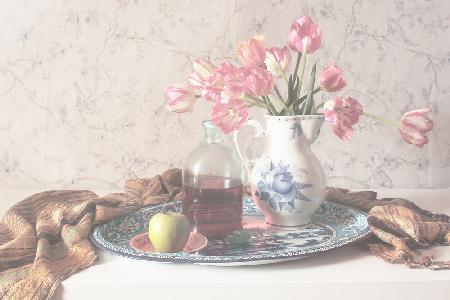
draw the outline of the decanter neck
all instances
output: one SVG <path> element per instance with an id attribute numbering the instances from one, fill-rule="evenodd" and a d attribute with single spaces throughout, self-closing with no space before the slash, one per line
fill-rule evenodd
<path id="1" fill-rule="evenodd" d="M 205 134 L 205 142 L 208 144 L 215 144 L 222 143 L 223 139 L 222 138 L 222 134 L 220 128 L 215 125 L 209 120 L 203 122 L 203 126 Z"/>

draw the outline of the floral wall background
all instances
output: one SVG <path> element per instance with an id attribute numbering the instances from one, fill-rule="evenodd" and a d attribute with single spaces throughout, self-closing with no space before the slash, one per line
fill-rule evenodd
<path id="1" fill-rule="evenodd" d="M 131 1 L 91 0 L 1 1 L 0 15 L 0 187 L 40 189 L 49 188 L 121 188 L 124 178 L 150 176 L 169 167 L 181 165 L 184 155 L 199 143 L 202 137 L 200 122 L 209 117 L 209 106 L 197 106 L 194 114 L 177 115 L 166 111 L 162 90 L 168 83 L 185 81 L 190 70 L 190 61 L 198 57 L 207 57 L 217 64 L 221 57 L 234 55 L 234 45 L 259 33 L 265 33 L 268 46 L 284 45 L 290 25 L 295 18 L 307 14 L 323 29 L 323 47 L 315 54 L 320 69 L 330 62 L 336 62 L 343 70 L 349 85 L 340 95 L 351 95 L 362 103 L 368 111 L 396 118 L 413 108 L 432 107 L 435 129 L 429 136 L 431 142 L 422 149 L 404 143 L 395 129 L 367 119 L 360 123 L 351 142 L 341 142 L 326 125 L 315 148 L 322 161 L 331 185 L 359 188 L 433 188 L 450 187 L 450 2 L 446 0 L 425 1 L 297 0 L 207 0 L 177 1 L 135 0 Z"/>

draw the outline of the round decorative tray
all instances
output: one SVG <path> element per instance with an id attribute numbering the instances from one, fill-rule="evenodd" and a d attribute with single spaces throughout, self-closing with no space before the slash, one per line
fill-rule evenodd
<path id="1" fill-rule="evenodd" d="M 151 261 L 216 265 L 246 265 L 265 264 L 301 258 L 311 254 L 317 253 L 339 247 L 366 236 L 370 231 L 365 213 L 342 205 L 325 201 L 313 217 L 310 225 L 293 229 L 283 229 L 265 224 L 263 216 L 250 198 L 246 197 L 244 201 L 244 227 L 252 232 L 252 237 L 248 245 L 236 246 L 229 245 L 221 240 L 210 240 L 205 248 L 195 253 L 156 253 L 140 251 L 130 246 L 130 240 L 137 235 L 147 231 L 148 221 L 151 216 L 157 213 L 169 210 L 181 211 L 181 202 L 172 202 L 154 206 L 145 207 L 135 212 L 118 218 L 96 227 L 91 237 L 92 241 L 99 247 L 123 256 Z"/>

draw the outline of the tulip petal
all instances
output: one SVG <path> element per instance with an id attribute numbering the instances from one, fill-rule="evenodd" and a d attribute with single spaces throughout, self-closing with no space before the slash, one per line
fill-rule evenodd
<path id="1" fill-rule="evenodd" d="M 427 113 L 431 112 L 431 109 L 416 109 L 418 110 L 409 111 L 403 115 L 400 121 L 400 126 L 399 130 L 402 137 L 407 143 L 413 144 L 421 148 L 428 143 L 428 139 L 425 134 L 430 131 L 431 131 L 434 125 L 432 120 L 427 116 Z"/>
<path id="2" fill-rule="evenodd" d="M 351 139 L 353 132 L 352 126 L 358 122 L 359 118 L 363 111 L 361 104 L 353 98 L 349 97 L 345 99 L 338 97 L 334 97 L 333 99 L 326 102 L 324 106 L 324 115 L 326 120 L 332 127 L 333 132 L 340 138 L 344 140 Z"/>
<path id="3" fill-rule="evenodd" d="M 221 128 L 224 133 L 229 133 L 239 128 L 247 121 L 248 115 L 248 107 L 240 100 L 236 98 L 232 98 L 226 103 L 217 103 L 213 106 L 212 113 L 212 122 Z"/>
<path id="4" fill-rule="evenodd" d="M 303 52 L 304 42 L 307 41 L 306 46 L 306 53 L 312 53 L 316 51 L 320 48 L 321 44 L 321 39 L 322 33 L 319 27 L 314 24 L 309 16 L 304 16 L 294 21 L 292 25 L 288 37 L 288 45 L 291 49 L 299 52 Z"/>

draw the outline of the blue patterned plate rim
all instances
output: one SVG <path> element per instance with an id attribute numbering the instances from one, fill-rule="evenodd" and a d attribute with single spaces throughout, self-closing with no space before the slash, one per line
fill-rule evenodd
<path id="1" fill-rule="evenodd" d="M 204 253 L 189 254 L 185 253 L 148 253 L 136 250 L 130 247 L 128 242 L 134 236 L 144 231 L 149 216 L 161 211 L 181 209 L 181 202 L 170 202 L 154 206 L 147 206 L 139 210 L 97 226 L 91 236 L 92 242 L 98 247 L 119 255 L 131 258 L 162 262 L 190 263 L 201 264 L 226 264 L 235 263 L 243 265 L 260 261 L 266 263 L 302 258 L 306 256 L 340 247 L 353 242 L 366 236 L 371 232 L 367 222 L 367 215 L 359 210 L 339 204 L 325 201 L 313 217 L 312 224 L 306 228 L 299 230 L 284 231 L 271 227 L 273 231 L 261 230 L 254 231 L 258 234 L 258 241 L 262 238 L 262 245 L 266 247 L 266 239 L 270 240 L 269 244 L 280 249 L 275 250 L 259 251 L 238 248 L 224 251 L 222 241 L 213 241 L 211 248 Z M 249 197 L 244 197 L 244 217 L 251 217 L 263 220 L 263 215 Z M 126 235 L 117 234 L 115 227 L 125 225 Z M 312 233 L 306 238 L 300 236 L 299 240 L 304 244 L 297 244 L 291 241 L 297 241 L 295 235 L 301 236 Z M 108 234 L 114 235 L 117 240 L 113 240 Z M 310 245 L 304 246 L 305 239 Z M 316 241 L 322 239 L 321 243 Z M 139 223 L 136 219 L 141 219 Z M 278 239 L 278 235 L 283 237 Z"/>

